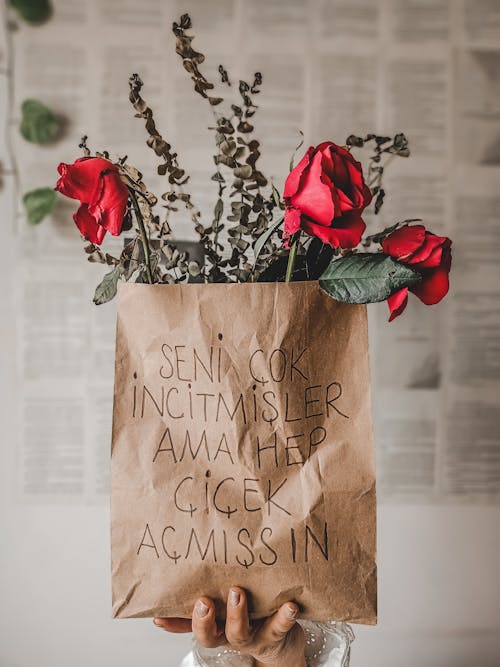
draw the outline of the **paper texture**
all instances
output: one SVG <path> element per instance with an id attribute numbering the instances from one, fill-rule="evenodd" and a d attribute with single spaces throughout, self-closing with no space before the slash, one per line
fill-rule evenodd
<path id="1" fill-rule="evenodd" d="M 181 285 L 126 285 L 121 289 L 118 308 L 111 483 L 113 615 L 119 617 L 158 616 L 190 617 L 195 599 L 202 593 L 217 600 L 222 615 L 229 585 L 240 585 L 249 591 L 252 617 L 268 616 L 287 600 L 297 600 L 305 618 L 345 620 L 371 624 L 376 622 L 375 503 L 375 476 L 372 438 L 366 307 L 336 303 L 321 290 L 317 282 L 285 284 Z"/>

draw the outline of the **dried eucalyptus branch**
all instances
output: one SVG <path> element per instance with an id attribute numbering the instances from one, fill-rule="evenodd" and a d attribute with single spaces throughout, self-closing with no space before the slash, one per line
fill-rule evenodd
<path id="1" fill-rule="evenodd" d="M 265 196 L 260 189 L 268 184 L 268 180 L 256 166 L 260 153 L 259 141 L 249 138 L 254 129 L 250 120 L 258 109 L 251 96 L 259 94 L 263 76 L 257 71 L 251 84 L 240 79 L 238 87 L 241 103 L 231 105 L 231 114 L 219 113 L 216 108 L 224 101 L 223 97 L 210 95 L 206 92 L 214 90 L 214 85 L 204 76 L 199 67 L 206 57 L 192 47 L 193 36 L 185 32 L 193 27 L 189 15 L 185 14 L 172 26 L 176 40 L 176 51 L 182 58 L 184 68 L 191 76 L 196 92 L 209 101 L 216 124 L 208 129 L 214 130 L 217 152 L 214 156 L 216 171 L 211 178 L 218 183 L 218 197 L 214 209 L 214 217 L 204 242 L 211 265 L 209 272 L 212 281 L 229 280 L 246 281 L 252 278 L 256 279 L 266 264 L 266 259 L 276 248 L 269 235 L 265 249 L 261 249 L 258 259 L 252 268 L 246 253 L 248 249 L 271 224 L 274 209 L 281 206 L 272 190 Z M 224 207 L 223 196 L 227 183 L 220 167 L 224 167 L 232 172 L 231 189 L 228 196 L 231 209 L 225 220 L 233 224 L 227 231 L 232 251 L 229 259 L 223 259 L 219 251 L 223 249 L 219 242 L 219 236 L 225 225 L 221 220 Z M 223 84 L 231 85 L 227 70 L 220 64 L 218 70 Z"/>
<path id="2" fill-rule="evenodd" d="M 396 156 L 405 157 L 409 157 L 410 153 L 407 137 L 402 133 L 398 133 L 393 138 L 369 133 L 364 138 L 354 135 L 350 135 L 346 141 L 347 146 L 362 147 L 371 142 L 374 144 L 374 153 L 370 158 L 367 179 L 367 183 L 371 190 L 373 195 L 376 195 L 375 204 L 375 214 L 378 214 L 383 204 L 386 192 L 382 185 L 384 170 L 392 159 Z M 387 159 L 383 163 L 383 158 Z"/>

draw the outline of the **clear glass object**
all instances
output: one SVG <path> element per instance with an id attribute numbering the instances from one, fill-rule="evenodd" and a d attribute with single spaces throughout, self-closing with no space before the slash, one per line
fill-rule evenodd
<path id="1" fill-rule="evenodd" d="M 342 622 L 317 622 L 298 620 L 304 630 L 306 638 L 306 659 L 308 667 L 348 667 L 350 658 L 350 647 L 354 637 L 354 633 L 349 625 Z M 253 660 L 237 651 L 222 647 L 215 649 L 206 649 L 195 644 L 192 653 L 184 659 L 180 667 L 253 667 Z"/>

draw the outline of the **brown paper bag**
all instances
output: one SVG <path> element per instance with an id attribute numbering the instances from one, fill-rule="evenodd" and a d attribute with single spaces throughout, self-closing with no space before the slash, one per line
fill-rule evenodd
<path id="1" fill-rule="evenodd" d="M 372 624 L 376 622 L 375 481 L 372 438 L 366 307 L 335 302 L 320 289 L 318 282 L 262 284 L 162 285 L 125 284 L 120 290 L 118 311 L 111 482 L 113 616 L 117 617 L 190 616 L 197 596 L 205 595 L 215 599 L 221 617 L 229 586 L 240 585 L 248 591 L 253 618 L 270 615 L 285 601 L 296 600 L 304 617 L 319 620 L 333 619 Z"/>

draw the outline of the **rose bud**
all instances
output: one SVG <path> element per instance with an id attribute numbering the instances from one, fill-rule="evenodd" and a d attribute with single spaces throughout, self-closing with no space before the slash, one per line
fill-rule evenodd
<path id="1" fill-rule="evenodd" d="M 422 277 L 421 281 L 409 288 L 402 288 L 387 299 L 390 312 L 389 322 L 401 314 L 407 305 L 408 295 L 408 289 L 413 293 L 426 305 L 436 304 L 447 294 L 449 287 L 449 275 L 451 264 L 451 240 L 447 237 L 438 236 L 426 230 L 423 225 L 410 226 L 405 224 L 387 236 L 382 243 L 382 252 L 409 266 L 420 273 Z"/>
<path id="2" fill-rule="evenodd" d="M 76 224 L 84 238 L 95 244 L 101 244 L 107 231 L 114 235 L 119 235 L 122 230 L 127 211 L 128 189 L 121 179 L 116 165 L 104 158 L 78 158 L 73 164 L 60 163 L 58 170 L 60 177 L 55 188 L 64 195 L 80 201 L 81 205 L 73 217 Z"/>
<path id="3" fill-rule="evenodd" d="M 362 210 L 371 203 L 372 196 L 370 190 L 364 181 L 361 164 L 345 149 L 331 142 L 324 142 L 316 147 L 310 147 L 304 156 L 288 176 L 285 183 L 283 196 L 286 204 L 284 230 L 284 240 L 288 243 L 291 236 L 301 229 L 306 233 L 334 247 L 351 248 L 358 245 L 366 226 L 361 217 Z"/>

